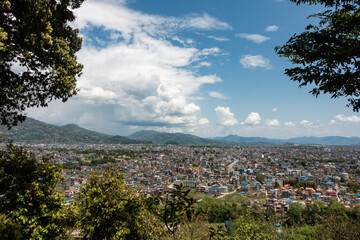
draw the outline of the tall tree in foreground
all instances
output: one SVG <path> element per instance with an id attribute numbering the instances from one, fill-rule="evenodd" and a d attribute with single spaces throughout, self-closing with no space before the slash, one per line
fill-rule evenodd
<path id="1" fill-rule="evenodd" d="M 55 239 L 59 238 L 63 239 L 67 233 L 67 228 L 71 226 L 67 220 L 67 213 L 64 207 L 64 196 L 56 190 L 56 185 L 62 181 L 58 167 L 44 159 L 42 163 L 37 162 L 34 155 L 21 148 L 9 144 L 5 151 L 0 150 L 0 239 Z"/>
<path id="2" fill-rule="evenodd" d="M 316 86 L 309 92 L 316 96 L 322 93 L 330 93 L 332 98 L 337 98 L 342 96 L 347 97 L 349 102 L 348 106 L 352 107 L 354 111 L 358 112 L 360 108 L 360 0 L 289 0 L 299 5 L 305 3 L 312 5 L 320 4 L 328 9 L 324 12 L 311 15 L 310 17 L 317 17 L 320 21 L 318 26 L 308 25 L 303 33 L 293 35 L 285 45 L 276 47 L 275 50 L 277 54 L 288 58 L 296 67 L 285 70 L 285 74 L 289 76 L 293 81 L 298 81 L 300 87 L 312 84 Z"/>
<path id="3" fill-rule="evenodd" d="M 24 110 L 29 107 L 39 106 L 44 107 L 53 99 L 60 99 L 65 102 L 70 97 L 77 93 L 76 84 L 76 79 L 81 73 L 82 65 L 78 63 L 75 54 L 81 47 L 81 39 L 78 35 L 78 30 L 70 27 L 69 23 L 76 20 L 72 10 L 78 8 L 84 0 L 1 0 L 0 5 L 0 124 L 10 127 L 25 119 Z"/>
<path id="4" fill-rule="evenodd" d="M 70 27 L 69 23 L 74 21 L 75 17 L 72 11 L 80 6 L 84 0 L 1 0 L 0 5 L 0 124 L 10 128 L 19 122 L 25 120 L 25 108 L 39 106 L 47 106 L 48 102 L 54 99 L 65 101 L 76 93 L 76 79 L 81 73 L 82 65 L 78 63 L 75 55 L 81 46 L 81 40 L 78 36 L 78 30 Z M 51 239 L 62 238 L 66 232 L 65 215 L 63 211 L 63 196 L 56 189 L 56 185 L 61 180 L 56 166 L 46 161 L 41 163 L 37 162 L 33 154 L 9 144 L 4 150 L 0 151 L 0 239 Z"/>

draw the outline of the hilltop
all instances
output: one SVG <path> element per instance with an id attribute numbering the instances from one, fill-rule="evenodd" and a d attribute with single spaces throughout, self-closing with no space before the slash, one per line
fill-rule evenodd
<path id="1" fill-rule="evenodd" d="M 14 126 L 11 130 L 7 130 L 7 128 L 3 126 L 0 126 L 0 136 L 10 138 L 15 142 L 34 143 L 45 143 L 49 144 L 54 143 L 74 144 L 83 143 L 96 144 L 103 143 L 122 144 L 147 143 L 143 141 L 138 141 L 124 137 L 118 136 L 113 136 L 89 130 L 82 128 L 77 125 L 73 124 L 69 124 L 62 126 L 57 126 L 45 123 L 32 118 L 27 118 L 24 122 L 19 124 L 18 126 Z"/>
<path id="2" fill-rule="evenodd" d="M 154 143 L 155 144 L 172 144 L 199 145 L 227 145 L 232 143 L 224 141 L 204 138 L 199 137 L 194 135 L 179 133 L 173 133 L 159 132 L 151 130 L 144 130 L 142 131 L 136 132 L 128 136 L 128 138 L 137 140 L 150 141 Z"/>

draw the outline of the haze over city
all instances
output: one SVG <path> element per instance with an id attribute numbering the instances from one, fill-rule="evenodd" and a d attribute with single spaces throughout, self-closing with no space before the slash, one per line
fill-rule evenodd
<path id="1" fill-rule="evenodd" d="M 184 1 L 144 0 L 88 0 L 75 12 L 77 17 L 73 27 L 79 28 L 83 41 L 83 46 L 78 55 L 79 61 L 84 65 L 83 74 L 78 80 L 79 95 L 64 103 L 55 101 L 49 104 L 49 108 L 31 109 L 27 110 L 29 116 L 48 123 L 60 125 L 75 123 L 82 127 L 109 134 L 128 135 L 136 131 L 147 129 L 168 132 L 180 132 L 193 134 L 203 137 L 225 136 L 230 134 L 279 138 L 285 138 L 301 136 L 360 136 L 360 115 L 346 106 L 347 102 L 345 98 L 331 99 L 329 95 L 320 95 L 317 99 L 308 93 L 312 87 L 298 88 L 298 84 L 292 81 L 284 73 L 284 69 L 292 66 L 287 60 L 276 55 L 273 47 L 285 44 L 293 34 L 302 32 L 306 26 L 313 21 L 306 16 L 323 9 L 315 6 L 298 5 L 287 1 L 275 0 L 241 1 L 235 0 L 222 1 L 210 0 Z"/>

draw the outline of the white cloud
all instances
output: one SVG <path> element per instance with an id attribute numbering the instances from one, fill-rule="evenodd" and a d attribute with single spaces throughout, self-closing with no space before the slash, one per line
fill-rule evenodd
<path id="1" fill-rule="evenodd" d="M 342 114 L 338 114 L 340 115 L 337 115 L 334 117 L 340 121 L 345 122 L 356 123 L 360 123 L 360 117 L 359 117 L 355 115 L 351 115 L 353 116 L 346 117 Z"/>
<path id="2" fill-rule="evenodd" d="M 313 125 L 310 121 L 306 120 L 302 120 L 300 123 L 303 127 L 307 127 L 308 128 L 313 126 Z"/>
<path id="3" fill-rule="evenodd" d="M 202 125 L 206 125 L 210 123 L 208 119 L 206 118 L 203 118 L 199 119 L 199 124 Z"/>
<path id="4" fill-rule="evenodd" d="M 336 120 L 332 119 L 331 121 L 330 119 L 329 125 L 335 125 L 336 124 Z"/>
<path id="5" fill-rule="evenodd" d="M 193 44 L 194 42 L 194 40 L 192 39 L 186 38 L 188 39 L 183 39 L 178 36 L 175 36 L 170 39 L 177 42 L 178 42 L 184 46 L 188 46 Z"/>
<path id="6" fill-rule="evenodd" d="M 214 91 L 208 93 L 209 95 L 209 96 L 220 99 L 227 99 L 227 97 L 221 93 Z"/>
<path id="7" fill-rule="evenodd" d="M 278 120 L 276 119 L 272 119 L 274 120 L 266 120 L 266 125 L 269 126 L 280 126 L 280 124 Z"/>
<path id="8" fill-rule="evenodd" d="M 265 31 L 270 32 L 275 32 L 280 28 L 276 25 L 269 25 L 271 26 L 267 26 L 265 30 Z"/>
<path id="9" fill-rule="evenodd" d="M 114 100 L 118 98 L 117 94 L 112 91 L 108 90 L 104 90 L 103 88 L 99 87 L 94 87 L 90 89 L 84 89 L 79 92 L 78 96 L 85 99 L 90 103 L 94 103 L 94 101 L 106 101 L 104 102 L 110 101 L 110 103 Z"/>
<path id="10" fill-rule="evenodd" d="M 275 107 L 275 108 L 272 109 L 272 112 L 275 112 L 279 109 Z"/>
<path id="11" fill-rule="evenodd" d="M 261 120 L 261 115 L 260 117 L 259 113 L 255 112 L 251 112 L 248 116 L 244 123 L 248 125 L 256 125 L 260 124 Z"/>
<path id="12" fill-rule="evenodd" d="M 212 36 L 208 36 L 208 38 L 213 39 L 216 41 L 221 41 L 219 42 L 225 41 L 229 41 L 229 39 L 225 37 L 220 37 Z"/>
<path id="13" fill-rule="evenodd" d="M 206 61 L 206 57 L 219 55 L 222 50 L 216 47 L 203 49 L 188 46 L 193 40 L 180 39 L 177 33 L 191 29 L 207 30 L 226 29 L 231 29 L 231 26 L 205 13 L 189 15 L 178 18 L 174 17 L 166 17 L 134 11 L 118 1 L 100 1 L 90 0 L 85 2 L 82 7 L 76 10 L 76 18 L 75 26 L 80 28 L 85 43 L 78 55 L 78 59 L 84 66 L 83 74 L 78 81 L 79 94 L 72 100 L 77 102 L 78 111 L 86 107 L 90 111 L 95 106 L 103 106 L 93 111 L 107 111 L 106 118 L 110 121 L 131 126 L 153 126 L 166 127 L 173 125 L 192 128 L 206 120 L 201 120 L 201 108 L 193 102 L 199 92 L 200 88 L 205 84 L 213 84 L 222 80 L 215 75 L 201 75 L 192 66 L 198 64 L 198 66 L 211 66 L 210 62 Z M 99 45 L 91 31 L 101 31 L 103 44 Z M 176 46 L 174 41 L 180 42 L 184 46 Z M 68 117 L 66 111 L 62 113 L 64 118 Z"/>
<path id="14" fill-rule="evenodd" d="M 238 122 L 236 118 L 235 118 L 233 113 L 231 112 L 229 107 L 225 107 L 217 106 L 219 107 L 215 108 L 216 115 L 221 125 L 226 126 L 233 126 L 237 124 Z"/>
<path id="15" fill-rule="evenodd" d="M 198 56 L 202 56 L 215 55 L 215 56 L 221 52 L 221 50 L 219 48 L 215 47 L 213 48 L 208 48 L 204 49 L 198 53 Z"/>
<path id="16" fill-rule="evenodd" d="M 81 7 L 75 11 L 77 18 L 75 23 L 76 27 L 81 28 L 89 27 L 91 25 L 98 27 L 102 27 L 116 31 L 120 31 L 125 40 L 130 41 L 133 35 L 139 32 L 144 32 L 152 36 L 161 35 L 168 35 L 179 30 L 192 29 L 206 30 L 229 29 L 233 29 L 228 23 L 220 21 L 217 19 L 205 13 L 201 15 L 195 14 L 184 16 L 179 18 L 173 17 L 165 17 L 157 15 L 152 15 L 132 10 L 128 8 L 120 2 L 114 1 L 107 1 L 103 2 L 94 0 L 88 0 Z"/>
<path id="17" fill-rule="evenodd" d="M 240 60 L 240 62 L 244 68 L 252 68 L 259 67 L 263 68 L 270 69 L 271 67 L 270 61 L 263 56 L 261 55 L 244 55 Z"/>
<path id="18" fill-rule="evenodd" d="M 285 121 L 284 126 L 289 127 L 295 127 L 296 126 L 293 122 L 289 121 L 291 122 L 286 122 Z"/>
<path id="19" fill-rule="evenodd" d="M 199 67 L 211 67 L 212 64 L 210 62 L 204 61 L 205 62 L 201 62 L 196 66 Z"/>
<path id="20" fill-rule="evenodd" d="M 251 41 L 255 43 L 262 43 L 270 39 L 270 37 L 268 37 L 258 34 L 253 34 L 239 33 L 241 34 L 236 34 L 237 37 L 244 38 Z"/>
<path id="21" fill-rule="evenodd" d="M 175 21 L 176 22 L 180 22 L 180 24 L 183 28 L 187 28 L 188 27 L 197 29 L 208 30 L 226 29 L 231 30 L 232 28 L 228 23 L 219 21 L 219 20 L 205 13 L 202 15 L 196 15 L 196 14 L 188 16 L 184 18 L 180 18 Z"/>

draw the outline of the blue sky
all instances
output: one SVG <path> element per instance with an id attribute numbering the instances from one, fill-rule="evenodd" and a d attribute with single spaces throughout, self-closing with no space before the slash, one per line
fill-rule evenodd
<path id="1" fill-rule="evenodd" d="M 86 128 L 110 134 L 127 135 L 139 130 L 148 129 L 169 132 L 183 132 L 205 137 L 223 136 L 231 134 L 280 138 L 303 136 L 360 136 L 360 115 L 348 108 L 346 99 L 332 99 L 327 94 L 316 98 L 309 94 L 311 87 L 298 89 L 297 84 L 284 75 L 284 69 L 291 66 L 287 59 L 279 58 L 274 51 L 274 47 L 285 43 L 293 34 L 302 32 L 307 24 L 317 21 L 306 17 L 311 14 L 323 10 L 320 6 L 297 5 L 285 0 L 229 0 L 223 1 L 211 0 L 88 0 L 76 12 L 77 19 L 72 25 L 80 29 L 83 40 L 83 47 L 78 54 L 78 59 L 84 66 L 83 74 L 78 80 L 79 94 L 66 103 L 52 102 L 48 108 L 28 109 L 28 116 L 50 123 L 59 125 L 74 123 Z"/>

